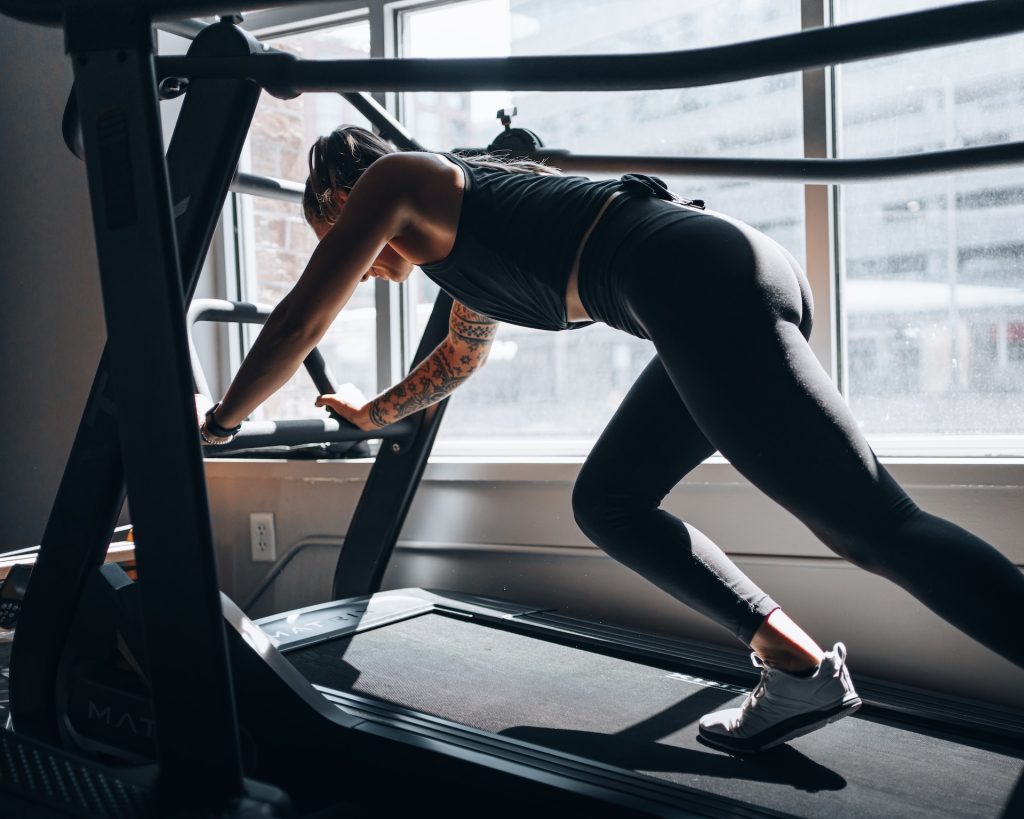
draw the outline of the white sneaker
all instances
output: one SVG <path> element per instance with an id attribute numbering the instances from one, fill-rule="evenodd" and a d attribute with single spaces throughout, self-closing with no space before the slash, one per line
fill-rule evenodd
<path id="1" fill-rule="evenodd" d="M 856 711 L 863 702 L 855 692 L 846 664 L 846 647 L 841 643 L 836 643 L 832 650 L 826 653 L 814 674 L 808 677 L 797 676 L 778 669 L 767 667 L 755 653 L 751 655 L 754 665 L 762 669 L 761 680 L 740 707 L 715 712 L 700 718 L 699 735 L 708 743 L 726 750 L 741 753 L 752 753 L 770 748 L 834 722 Z"/>

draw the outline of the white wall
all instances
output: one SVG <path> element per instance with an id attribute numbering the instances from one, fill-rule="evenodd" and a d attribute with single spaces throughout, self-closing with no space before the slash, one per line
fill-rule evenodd
<path id="1" fill-rule="evenodd" d="M 63 31 L 21 23 L 0 15 L 0 270 L 0 450 L 0 551 L 39 543 L 106 338 L 90 208 L 84 164 L 68 151 L 61 136 L 61 117 L 72 86 L 72 71 L 63 49 Z M 189 42 L 161 32 L 159 45 L 163 53 L 183 53 Z M 214 331 L 207 325 L 198 334 L 200 353 L 213 362 Z M 180 102 L 162 103 L 161 111 L 168 140 Z M 197 296 L 222 296 L 205 269 Z M 220 373 L 212 366 L 210 376 L 215 379 Z"/>

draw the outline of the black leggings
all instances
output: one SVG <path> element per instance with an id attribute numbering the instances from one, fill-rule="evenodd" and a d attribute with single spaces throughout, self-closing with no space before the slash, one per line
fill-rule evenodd
<path id="1" fill-rule="evenodd" d="M 833 551 L 861 567 L 894 581 L 959 629 L 1018 665 L 1024 666 L 1024 576 L 1005 556 L 966 530 L 921 510 L 878 462 L 846 404 L 806 343 L 811 324 L 811 297 L 806 278 L 792 256 L 770 238 L 741 223 L 657 200 L 628 197 L 614 201 L 586 245 L 580 271 L 581 301 L 593 318 L 652 341 L 657 354 L 631 389 L 585 462 L 573 493 L 574 514 L 584 533 L 608 554 L 725 627 L 746 644 L 776 605 L 706 535 L 658 507 L 663 498 L 688 472 L 718 449 L 748 480 L 796 516 Z"/>

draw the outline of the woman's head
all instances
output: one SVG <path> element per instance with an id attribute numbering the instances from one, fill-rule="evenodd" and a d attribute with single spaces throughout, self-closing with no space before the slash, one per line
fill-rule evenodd
<path id="1" fill-rule="evenodd" d="M 386 154 L 395 152 L 396 148 L 390 143 L 369 131 L 357 126 L 343 126 L 334 130 L 330 135 L 318 138 L 309 151 L 309 176 L 306 181 L 303 199 L 304 216 L 311 226 L 334 224 L 338 217 L 343 197 L 338 197 L 339 193 L 348 194 L 363 172 L 375 161 Z"/>

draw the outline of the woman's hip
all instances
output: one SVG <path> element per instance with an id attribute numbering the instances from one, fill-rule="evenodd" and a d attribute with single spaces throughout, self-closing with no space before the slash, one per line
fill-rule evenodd
<path id="1" fill-rule="evenodd" d="M 812 306 L 806 277 L 791 255 L 770 237 L 737 220 L 659 200 L 628 197 L 610 207 L 587 242 L 581 259 L 579 281 L 580 299 L 591 317 L 642 338 L 651 337 L 645 323 L 655 315 L 677 315 L 681 319 L 697 310 L 704 319 L 714 315 L 789 321 L 799 325 L 805 336 L 809 334 Z"/>

